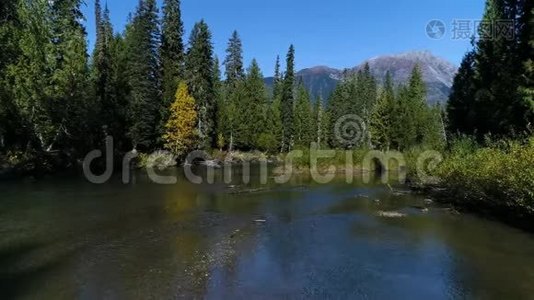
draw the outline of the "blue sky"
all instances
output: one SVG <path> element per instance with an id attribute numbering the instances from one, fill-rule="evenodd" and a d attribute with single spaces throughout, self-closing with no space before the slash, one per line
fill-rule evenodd
<path id="1" fill-rule="evenodd" d="M 276 54 L 284 58 L 290 43 L 296 46 L 296 61 L 297 69 L 321 65 L 339 68 L 352 67 L 371 57 L 386 54 L 393 54 L 413 50 L 428 50 L 458 65 L 463 55 L 470 47 L 469 40 L 452 40 L 452 22 L 456 19 L 465 19 L 476 20 L 481 18 L 484 6 L 484 0 L 456 0 L 440 1 L 418 0 L 374 0 L 370 1 L 352 0 L 271 0 L 267 1 L 255 0 L 208 0 L 182 0 L 182 13 L 186 31 L 185 41 L 188 40 L 189 33 L 195 22 L 203 18 L 211 28 L 216 55 L 222 60 L 228 39 L 234 29 L 240 33 L 243 43 L 245 61 L 247 65 L 253 58 L 257 59 L 265 76 L 272 76 Z M 139 0 L 108 0 L 112 21 L 115 31 L 122 31 L 127 21 L 129 13 L 134 12 Z M 83 10 L 85 15 L 89 42 L 91 49 L 95 39 L 94 16 L 94 0 L 86 0 Z M 429 21 L 435 19 L 442 20 L 446 25 L 446 34 L 441 40 L 435 40 L 427 37 L 425 28 Z"/>

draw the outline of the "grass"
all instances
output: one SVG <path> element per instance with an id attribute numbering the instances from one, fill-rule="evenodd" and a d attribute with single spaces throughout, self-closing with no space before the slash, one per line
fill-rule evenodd
<path id="1" fill-rule="evenodd" d="M 33 176 L 39 176 L 66 169 L 73 165 L 73 162 L 71 158 L 60 153 L 45 153 L 33 152 L 11 151 L 4 153 L 0 153 L 0 179 L 15 179 L 20 177 Z"/>
<path id="2" fill-rule="evenodd" d="M 176 157 L 169 152 L 165 151 L 156 151 L 151 154 L 140 153 L 138 159 L 137 167 L 142 168 L 154 168 L 163 169 L 173 167 L 177 165 Z"/>
<path id="3" fill-rule="evenodd" d="M 325 150 L 333 152 L 329 153 L 325 152 L 320 155 L 327 154 L 328 157 L 317 157 L 317 163 L 316 167 L 318 171 L 322 173 L 330 171 L 331 166 L 336 167 L 336 172 L 342 172 L 349 168 L 356 170 L 362 170 L 362 163 L 369 150 L 359 149 L 357 150 Z M 298 151 L 302 151 L 300 155 L 291 157 L 292 164 L 297 173 L 300 172 L 305 172 L 310 171 L 312 159 L 312 154 L 309 148 L 305 149 L 295 149 Z M 279 160 L 283 162 L 290 160 L 286 155 L 280 155 Z"/>
<path id="4" fill-rule="evenodd" d="M 223 161 L 241 162 L 245 161 L 247 162 L 268 161 L 273 160 L 273 157 L 265 153 L 258 151 L 247 152 L 237 151 L 229 152 L 217 150 L 213 150 L 211 153 L 211 157 L 222 162 Z"/>

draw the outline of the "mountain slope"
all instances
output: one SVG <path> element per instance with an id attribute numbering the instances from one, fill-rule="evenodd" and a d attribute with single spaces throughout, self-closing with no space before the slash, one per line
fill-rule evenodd
<path id="1" fill-rule="evenodd" d="M 366 63 L 368 63 L 374 76 L 379 79 L 383 80 L 388 70 L 391 72 L 394 82 L 398 83 L 405 83 L 408 81 L 412 71 L 417 63 L 420 67 L 423 75 L 423 79 L 427 86 L 428 98 L 428 102 L 432 104 L 439 102 L 443 103 L 446 102 L 450 93 L 455 75 L 457 70 L 455 66 L 448 62 L 440 58 L 433 55 L 427 51 L 409 52 L 397 55 L 383 56 L 370 59 L 364 62 L 351 70 L 355 72 L 363 68 Z"/>
<path id="2" fill-rule="evenodd" d="M 427 51 L 416 51 L 393 55 L 386 55 L 368 59 L 358 66 L 346 70 L 350 73 L 354 73 L 363 68 L 368 62 L 374 76 L 382 83 L 388 70 L 391 72 L 395 83 L 399 84 L 407 82 L 413 68 L 417 63 L 421 67 L 424 81 L 427 85 L 428 93 L 428 103 L 433 104 L 438 102 L 442 103 L 446 102 L 450 93 L 454 77 L 457 70 L 455 66 L 449 62 L 433 55 Z M 343 76 L 344 71 L 323 66 L 319 66 L 302 70 L 297 73 L 297 78 L 301 79 L 314 98 L 320 97 L 325 101 L 327 100 Z M 265 78 L 266 85 L 272 86 L 273 78 Z"/>
<path id="3" fill-rule="evenodd" d="M 296 73 L 297 80 L 301 80 L 307 88 L 312 96 L 313 100 L 319 97 L 324 101 L 328 100 L 328 99 L 334 90 L 342 76 L 342 71 L 324 66 L 319 66 L 311 68 L 304 69 Z M 274 77 L 269 77 L 265 79 L 265 83 L 272 89 Z"/>

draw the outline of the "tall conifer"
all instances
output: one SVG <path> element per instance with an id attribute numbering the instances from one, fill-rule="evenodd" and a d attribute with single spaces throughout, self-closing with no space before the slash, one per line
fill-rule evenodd
<path id="1" fill-rule="evenodd" d="M 243 58 L 242 42 L 237 31 L 234 31 L 230 39 L 229 38 L 228 46 L 226 50 L 226 57 L 224 61 L 225 68 L 226 82 L 230 89 L 235 88 L 238 82 L 242 81 L 245 77 Z"/>
<path id="2" fill-rule="evenodd" d="M 211 33 L 206 23 L 202 20 L 196 23 L 191 33 L 189 41 L 189 48 L 186 55 L 186 69 L 185 67 L 186 80 L 191 94 L 196 101 L 196 105 L 198 113 L 198 129 L 200 141 L 199 147 L 205 149 L 215 146 L 214 140 L 216 109 L 213 72 L 213 48 L 211 40 Z"/>
<path id="3" fill-rule="evenodd" d="M 160 118 L 161 96 L 159 88 L 160 84 L 160 78 L 159 41 L 160 35 L 159 30 L 158 11 L 155 0 L 140 0 L 137 10 L 130 25 L 127 30 L 125 42 L 129 59 L 128 61 L 127 74 L 131 90 L 130 94 L 128 114 L 130 124 L 128 134 L 132 142 L 134 148 L 140 147 L 144 149 L 149 149 L 155 145 L 160 133 L 158 127 Z"/>
<path id="4" fill-rule="evenodd" d="M 286 70 L 283 81 L 281 97 L 281 109 L 283 129 L 282 146 L 282 151 L 288 151 L 292 148 L 293 138 L 293 121 L 294 99 L 295 73 L 295 49 L 293 45 L 291 45 L 287 54 L 286 61 Z"/>
<path id="5" fill-rule="evenodd" d="M 311 105 L 310 96 L 303 83 L 300 83 L 297 91 L 297 95 L 294 112 L 293 121 L 293 125 L 294 141 L 296 146 L 309 147 L 312 141 L 313 133 L 313 127 Z"/>
<path id="6" fill-rule="evenodd" d="M 162 78 L 163 99 L 165 104 L 163 112 L 163 119 L 165 119 L 168 106 L 173 100 L 179 81 L 184 79 L 184 67 L 185 57 L 183 41 L 184 28 L 181 16 L 180 0 L 165 0 L 163 4 L 163 13 L 161 39 L 161 46 L 160 50 L 161 56 Z"/>

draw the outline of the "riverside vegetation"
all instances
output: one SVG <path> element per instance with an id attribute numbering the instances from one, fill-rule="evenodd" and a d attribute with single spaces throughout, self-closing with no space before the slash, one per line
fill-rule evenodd
<path id="1" fill-rule="evenodd" d="M 409 82 L 397 86 L 388 75 L 383 83 L 372 76 L 368 65 L 358 72 L 345 72 L 343 79 L 329 99 L 313 99 L 295 72 L 295 47 L 290 45 L 283 72 L 279 57 L 275 64 L 274 87 L 267 89 L 259 64 L 254 59 L 246 70 L 243 60 L 242 42 L 237 31 L 231 35 L 222 65 L 214 54 L 209 26 L 202 20 L 195 24 L 186 44 L 179 0 L 164 0 L 160 19 L 156 0 L 141 0 L 123 32 L 112 29 L 109 10 L 97 0 L 95 6 L 97 36 L 93 54 L 88 58 L 86 37 L 79 0 L 43 1 L 3 1 L 0 5 L 0 160 L 3 169 L 17 169 L 30 174 L 38 170 L 49 171 L 79 162 L 88 151 L 104 147 L 104 138 L 109 135 L 114 137 L 117 155 L 133 150 L 148 154 L 161 148 L 171 151 L 181 160 L 189 152 L 196 149 L 231 153 L 260 151 L 261 156 L 279 156 L 295 149 L 307 149 L 313 142 L 321 149 L 353 150 L 356 163 L 366 150 L 397 150 L 408 154 L 410 167 L 416 154 L 429 149 L 443 152 L 444 160 L 433 172 L 442 179 L 439 184 L 462 195 L 454 200 L 460 204 L 506 208 L 518 215 L 532 215 L 534 208 L 532 122 L 534 118 L 534 2 L 525 0 L 488 0 L 482 22 L 493 24 L 499 20 L 513 20 L 512 34 L 494 31 L 491 38 L 473 38 L 473 51 L 467 53 L 459 69 L 447 107 L 428 106 L 420 69 L 415 67 Z M 348 115 L 357 116 L 356 127 L 341 134 L 357 134 L 358 138 L 339 138 L 338 122 Z M 339 155 L 324 164 L 338 164 L 343 158 Z M 295 162 L 304 166 L 308 163 L 303 159 Z"/>
<path id="2" fill-rule="evenodd" d="M 436 169 L 441 179 L 441 185 L 454 192 L 454 202 L 478 211 L 489 210 L 491 214 L 504 217 L 514 223 L 520 223 L 532 229 L 534 216 L 534 154 L 532 125 L 534 121 L 534 1 L 501 1 L 487 1 L 482 21 L 493 25 L 492 37 L 473 39 L 473 49 L 465 55 L 455 80 L 447 108 L 448 130 L 452 138 L 448 144 L 445 161 Z M 498 20 L 509 20 L 512 25 L 507 32 L 497 31 Z"/>

